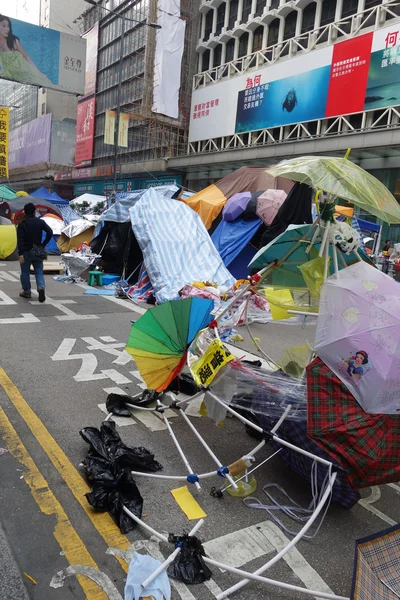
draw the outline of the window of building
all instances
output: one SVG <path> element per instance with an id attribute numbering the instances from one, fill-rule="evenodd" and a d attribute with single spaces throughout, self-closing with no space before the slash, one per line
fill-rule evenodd
<path id="1" fill-rule="evenodd" d="M 303 14 L 301 33 L 303 34 L 313 30 L 315 26 L 316 4 L 313 2 L 304 9 Z"/>
<path id="2" fill-rule="evenodd" d="M 264 28 L 263 26 L 259 26 L 254 32 L 253 42 L 253 46 L 252 51 L 255 52 L 261 50 L 263 41 Z"/>
<path id="3" fill-rule="evenodd" d="M 212 32 L 213 18 L 214 10 L 210 10 L 206 15 L 205 22 L 205 30 L 204 41 L 206 41 L 209 39 Z"/>
<path id="4" fill-rule="evenodd" d="M 270 9 L 275 9 L 279 8 L 280 0 L 271 0 Z"/>
<path id="5" fill-rule="evenodd" d="M 249 36 L 248 32 L 245 32 L 239 39 L 239 46 L 238 57 L 240 58 L 247 55 L 248 48 L 248 44 Z"/>
<path id="6" fill-rule="evenodd" d="M 243 6 L 241 24 L 247 23 L 251 12 L 252 3 L 252 0 L 243 0 Z"/>
<path id="7" fill-rule="evenodd" d="M 365 9 L 371 8 L 382 4 L 382 0 L 365 0 Z"/>
<path id="8" fill-rule="evenodd" d="M 225 17 L 226 9 L 226 3 L 224 2 L 218 7 L 217 12 L 216 34 L 216 35 L 220 35 L 221 31 L 224 26 Z"/>
<path id="9" fill-rule="evenodd" d="M 288 14 L 285 20 L 284 34 L 284 38 L 282 39 L 287 40 L 292 38 L 295 36 L 297 19 L 297 11 L 292 11 L 292 12 Z"/>
<path id="10" fill-rule="evenodd" d="M 358 0 L 346 0 L 343 4 L 342 13 L 341 18 L 343 18 L 351 16 L 357 13 L 358 7 Z"/>
<path id="11" fill-rule="evenodd" d="M 209 69 L 210 65 L 210 50 L 206 50 L 203 54 L 202 70 L 205 71 L 206 71 Z"/>
<path id="12" fill-rule="evenodd" d="M 323 2 L 321 16 L 321 26 L 323 26 L 327 25 L 331 23 L 335 20 L 336 2 L 334 2 L 330 0 L 324 0 Z"/>
<path id="13" fill-rule="evenodd" d="M 233 28 L 235 23 L 237 19 L 238 11 L 238 0 L 231 0 L 230 5 L 230 10 L 228 28 L 230 30 Z"/>
<path id="14" fill-rule="evenodd" d="M 235 40 L 233 39 L 231 39 L 227 42 L 226 47 L 226 57 L 225 62 L 230 62 L 233 60 L 234 56 Z"/>
<path id="15" fill-rule="evenodd" d="M 213 67 L 217 67 L 221 65 L 222 51 L 222 44 L 219 44 L 215 47 L 214 52 Z"/>
<path id="16" fill-rule="evenodd" d="M 266 0 L 257 0 L 256 7 L 255 16 L 261 16 L 263 13 L 264 9 L 266 5 Z"/>
<path id="17" fill-rule="evenodd" d="M 44 115 L 46 111 L 46 103 L 44 103 L 46 102 L 42 103 L 41 110 L 41 114 Z"/>
<path id="18" fill-rule="evenodd" d="M 269 28 L 267 43 L 267 47 L 274 45 L 278 42 L 279 32 L 279 27 L 280 23 L 279 19 L 275 19 L 270 23 Z"/>

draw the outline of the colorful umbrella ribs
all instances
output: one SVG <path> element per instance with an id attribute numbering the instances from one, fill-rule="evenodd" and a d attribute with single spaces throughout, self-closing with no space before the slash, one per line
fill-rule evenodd
<path id="1" fill-rule="evenodd" d="M 163 391 L 180 372 L 186 361 L 187 349 L 199 331 L 208 326 L 213 319 L 211 312 L 214 307 L 214 301 L 200 298 L 189 298 L 187 299 L 167 302 L 147 311 L 132 327 L 126 349 L 133 357 L 141 375 L 149 389 Z"/>

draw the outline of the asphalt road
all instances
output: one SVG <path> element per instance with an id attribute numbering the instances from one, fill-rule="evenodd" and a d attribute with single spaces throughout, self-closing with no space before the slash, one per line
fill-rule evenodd
<path id="1" fill-rule="evenodd" d="M 83 426 L 99 426 L 105 414 L 100 409 L 111 387 L 133 395 L 142 385 L 134 364 L 119 358 L 127 338 L 131 320 L 140 316 L 135 305 L 103 297 L 83 295 L 83 287 L 57 282 L 47 275 L 48 302 L 41 304 L 19 298 L 18 263 L 0 262 L 0 448 L 1 477 L 0 496 L 0 599 L 62 600 L 120 600 L 123 594 L 127 565 L 133 550 L 152 553 L 156 557 L 168 556 L 172 548 L 151 540 L 146 532 L 138 528 L 127 536 L 121 534 L 108 515 L 94 513 L 84 497 L 87 487 L 79 471 L 79 465 L 88 448 L 78 433 Z M 348 511 L 332 505 L 318 534 L 313 540 L 301 540 L 295 549 L 268 571 L 268 576 L 295 585 L 346 596 L 350 594 L 355 540 L 383 529 L 400 520 L 400 485 L 362 490 L 364 500 Z M 220 485 L 220 481 L 206 480 L 200 493 L 190 489 L 207 516 L 199 534 L 213 558 L 253 571 L 272 557 L 287 543 L 289 537 L 267 518 L 266 512 L 247 508 L 241 500 L 227 495 L 221 500 L 210 497 L 211 485 Z M 166 427 L 157 416 L 137 412 L 118 429 L 123 439 L 129 445 L 146 447 L 154 452 L 167 474 L 186 474 Z M 183 484 L 138 477 L 137 482 L 144 500 L 145 522 L 161 532 L 181 533 L 193 527 L 169 492 Z M 242 424 L 229 417 L 222 428 L 217 428 L 208 418 L 190 417 L 224 465 L 229 464 L 253 448 L 256 442 L 246 434 Z M 257 489 L 254 495 L 264 501 L 263 485 L 272 482 L 282 485 L 291 497 L 307 507 L 311 499 L 309 486 L 285 468 L 278 455 L 256 473 Z M 313 339 L 313 327 L 269 324 L 254 327 L 254 334 L 262 340 L 262 345 L 273 358 L 278 358 L 284 347 Z M 174 431 L 196 472 L 213 471 L 214 464 L 181 418 L 171 419 Z M 235 577 L 213 568 L 213 580 L 206 585 L 173 587 L 173 598 L 210 600 L 237 581 Z M 306 596 L 299 593 L 253 583 L 230 597 L 239 599 L 297 600 Z M 254 348 L 247 338 L 237 355 Z M 258 456 L 261 460 L 273 452 L 265 448 Z M 298 527 L 282 518 L 288 527 Z"/>

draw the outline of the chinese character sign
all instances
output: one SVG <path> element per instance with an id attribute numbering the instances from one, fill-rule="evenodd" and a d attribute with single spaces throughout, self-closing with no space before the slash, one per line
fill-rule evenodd
<path id="1" fill-rule="evenodd" d="M 215 339 L 207 348 L 203 356 L 192 365 L 191 368 L 194 380 L 198 386 L 203 386 L 208 387 L 221 369 L 229 362 L 235 359 L 235 358 L 219 339 Z"/>
<path id="2" fill-rule="evenodd" d="M 127 148 L 128 146 L 129 121 L 130 119 L 129 114 L 124 113 L 120 113 L 118 133 L 118 146 Z"/>
<path id="3" fill-rule="evenodd" d="M 8 156 L 9 116 L 9 108 L 0 108 L 0 178 L 8 178 Z"/>
<path id="4" fill-rule="evenodd" d="M 116 112 L 111 110 L 105 110 L 105 121 L 104 140 L 104 144 L 110 145 L 114 145 L 115 127 L 116 116 Z"/>
<path id="5" fill-rule="evenodd" d="M 95 122 L 95 97 L 78 104 L 77 117 L 76 153 L 75 158 L 75 163 L 77 167 L 90 165 L 93 157 L 94 132 Z"/>

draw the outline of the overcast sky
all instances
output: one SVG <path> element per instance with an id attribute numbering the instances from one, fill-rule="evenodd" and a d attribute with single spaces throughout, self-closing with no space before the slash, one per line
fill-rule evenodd
<path id="1" fill-rule="evenodd" d="M 39 24 L 39 14 L 40 0 L 0 0 L 0 14 L 35 24 Z"/>

